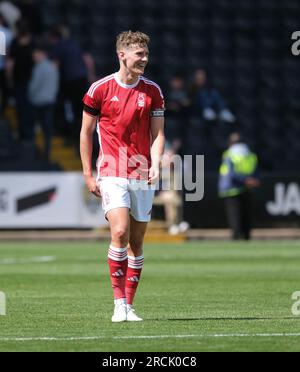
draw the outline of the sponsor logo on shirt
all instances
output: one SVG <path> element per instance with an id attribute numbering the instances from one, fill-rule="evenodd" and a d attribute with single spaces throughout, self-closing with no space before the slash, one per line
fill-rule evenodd
<path id="1" fill-rule="evenodd" d="M 109 101 L 114 102 L 119 102 L 119 100 L 117 96 L 115 96 Z"/>

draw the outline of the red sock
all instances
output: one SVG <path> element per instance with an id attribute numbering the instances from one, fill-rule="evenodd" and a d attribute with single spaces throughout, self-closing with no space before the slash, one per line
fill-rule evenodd
<path id="1" fill-rule="evenodd" d="M 137 257 L 129 256 L 128 259 L 128 266 L 126 280 L 126 296 L 127 304 L 132 305 L 134 298 L 139 282 L 143 266 L 144 261 L 144 257 L 142 256 Z"/>
<path id="2" fill-rule="evenodd" d="M 114 299 L 126 298 L 125 286 L 125 282 L 128 262 L 127 255 L 127 248 L 117 248 L 110 246 L 108 254 L 108 263 L 109 265 L 111 282 L 114 294 Z"/>

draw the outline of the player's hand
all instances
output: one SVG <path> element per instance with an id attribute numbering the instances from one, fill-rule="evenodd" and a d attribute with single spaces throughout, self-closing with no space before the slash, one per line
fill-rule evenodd
<path id="1" fill-rule="evenodd" d="M 148 184 L 151 185 L 156 184 L 159 180 L 160 173 L 159 168 L 153 167 L 151 167 L 149 171 L 149 175 Z"/>
<path id="2" fill-rule="evenodd" d="M 95 178 L 92 176 L 85 176 L 85 179 L 86 185 L 89 191 L 97 197 L 102 198 L 100 190 L 97 185 Z"/>

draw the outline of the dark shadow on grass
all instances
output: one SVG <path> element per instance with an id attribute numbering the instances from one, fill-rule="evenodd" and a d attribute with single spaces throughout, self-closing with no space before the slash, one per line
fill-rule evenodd
<path id="1" fill-rule="evenodd" d="M 299 320 L 300 322 L 300 317 L 296 318 L 297 317 L 195 317 L 193 318 L 177 318 L 157 319 L 151 319 L 153 320 L 157 320 L 178 321 L 228 321 L 226 320 L 235 321 L 248 321 L 269 320 Z"/>

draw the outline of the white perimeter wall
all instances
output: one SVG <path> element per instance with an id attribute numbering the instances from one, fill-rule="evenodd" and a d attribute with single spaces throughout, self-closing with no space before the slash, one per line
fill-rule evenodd
<path id="1" fill-rule="evenodd" d="M 0 228 L 92 228 L 106 225 L 104 214 L 101 207 L 101 201 L 87 191 L 83 178 L 81 173 L 73 172 L 21 173 L 0 173 Z M 19 208 L 22 204 L 25 209 Z M 48 190 L 54 190 L 53 194 Z"/>

